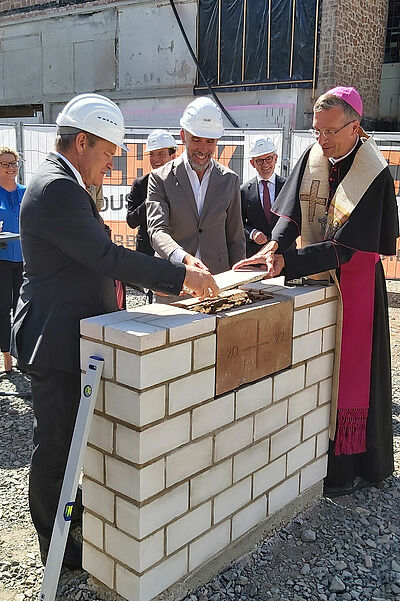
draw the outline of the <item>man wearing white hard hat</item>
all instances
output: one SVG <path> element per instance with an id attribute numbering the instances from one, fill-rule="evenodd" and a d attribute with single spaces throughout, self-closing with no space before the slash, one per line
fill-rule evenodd
<path id="1" fill-rule="evenodd" d="M 268 137 L 259 137 L 254 141 L 249 152 L 250 162 L 257 172 L 257 176 L 242 184 L 241 191 L 242 215 L 246 239 L 246 256 L 250 257 L 260 250 L 260 248 L 270 240 L 272 230 L 277 220 L 276 216 L 271 209 L 284 183 L 285 179 L 275 173 L 275 168 L 278 156 L 275 143 Z"/>
<path id="2" fill-rule="evenodd" d="M 148 187 L 148 196 L 146 200 L 148 228 L 151 243 L 157 256 L 167 258 L 173 262 L 196 266 L 214 274 L 229 270 L 239 257 L 245 257 L 245 243 L 240 204 L 240 189 L 237 175 L 228 168 L 218 163 L 212 158 L 216 150 L 218 139 L 222 137 L 224 129 L 221 112 L 215 103 L 209 98 L 199 97 L 187 106 L 180 121 L 181 128 L 181 138 L 187 150 L 178 158 L 151 172 Z"/>
<path id="3" fill-rule="evenodd" d="M 132 228 L 138 228 L 136 239 L 136 250 L 150 255 L 154 255 L 154 251 L 150 243 L 147 228 L 146 209 L 145 200 L 146 202 L 149 173 L 134 180 L 130 191 L 127 197 L 128 204 L 127 209 L 127 223 Z M 156 129 L 149 134 L 146 144 L 146 151 L 149 155 L 150 162 L 152 169 L 157 169 L 176 157 L 177 144 L 173 136 L 168 132 L 160 129 Z"/>
<path id="4" fill-rule="evenodd" d="M 29 485 L 29 500 L 32 519 L 38 534 L 42 561 L 46 561 L 50 539 L 80 396 L 80 375 L 79 328 L 81 319 L 117 310 L 117 292 L 114 281 L 118 280 L 151 288 L 167 293 L 179 294 L 184 284 L 202 296 L 218 291 L 209 273 L 150 257 L 114 244 L 109 237 L 95 204 L 87 190 L 90 185 L 100 185 L 106 172 L 112 168 L 117 146 L 123 148 L 124 126 L 122 112 L 111 100 L 95 94 L 85 94 L 72 98 L 57 118 L 58 132 L 55 147 L 30 181 L 20 212 L 20 228 L 24 262 L 24 279 L 16 312 L 12 337 L 12 352 L 31 376 L 32 399 L 35 417 L 34 442 Z M 64 557 L 64 565 L 71 568 L 81 567 L 81 545 L 69 536 Z M 80 521 L 80 513 L 76 506 L 71 519 Z"/>

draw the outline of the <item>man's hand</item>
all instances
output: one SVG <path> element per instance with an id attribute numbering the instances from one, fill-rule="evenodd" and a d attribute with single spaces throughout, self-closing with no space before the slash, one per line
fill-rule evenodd
<path id="1" fill-rule="evenodd" d="M 279 276 L 281 272 L 285 265 L 284 259 L 283 255 L 278 254 L 274 254 L 267 265 L 267 278 L 271 278 Z"/>
<path id="2" fill-rule="evenodd" d="M 238 262 L 233 266 L 233 270 L 239 270 L 243 268 L 247 268 L 252 265 L 263 266 L 267 269 L 267 265 L 272 265 L 274 253 L 278 247 L 278 243 L 272 240 L 261 249 L 256 254 L 251 257 Z"/>
<path id="3" fill-rule="evenodd" d="M 260 245 L 266 244 L 268 241 L 267 237 L 263 232 L 256 230 L 255 231 L 252 236 L 252 240 L 256 243 Z"/>
<path id="4" fill-rule="evenodd" d="M 198 268 L 199 269 L 209 272 L 209 270 L 207 266 L 198 258 L 194 257 L 190 254 L 186 254 L 182 261 L 185 265 Z"/>
<path id="5" fill-rule="evenodd" d="M 207 297 L 213 297 L 218 295 L 219 289 L 213 277 L 209 272 L 199 268 L 188 265 L 186 268 L 186 274 L 183 286 L 189 291 L 189 293 L 193 296 L 203 299 Z"/>

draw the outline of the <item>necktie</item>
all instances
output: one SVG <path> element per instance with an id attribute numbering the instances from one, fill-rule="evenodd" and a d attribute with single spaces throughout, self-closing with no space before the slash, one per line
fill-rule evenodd
<path id="1" fill-rule="evenodd" d="M 266 180 L 262 180 L 263 188 L 263 200 L 262 202 L 264 213 L 269 224 L 271 221 L 271 203 L 270 194 L 268 186 L 268 181 Z"/>

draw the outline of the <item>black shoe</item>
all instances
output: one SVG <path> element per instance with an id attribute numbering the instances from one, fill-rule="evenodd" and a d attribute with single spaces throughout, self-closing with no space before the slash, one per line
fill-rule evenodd
<path id="1" fill-rule="evenodd" d="M 324 485 L 324 489 L 323 493 L 325 497 L 333 498 L 352 494 L 358 490 L 366 487 L 370 487 L 377 486 L 376 484 L 369 482 L 358 476 L 354 480 L 341 483 L 330 483 L 325 481 Z"/>
<path id="2" fill-rule="evenodd" d="M 67 568 L 73 570 L 82 569 L 82 544 L 68 537 L 62 565 Z M 45 566 L 47 561 L 48 552 L 48 548 L 46 550 L 41 547 L 40 552 L 42 564 Z"/>

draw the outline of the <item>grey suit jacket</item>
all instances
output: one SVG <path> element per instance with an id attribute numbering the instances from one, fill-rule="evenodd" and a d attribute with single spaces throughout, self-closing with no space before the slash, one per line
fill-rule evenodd
<path id="1" fill-rule="evenodd" d="M 238 261 L 245 257 L 245 240 L 241 213 L 239 180 L 236 174 L 225 166 L 215 162 L 211 173 L 202 211 L 199 216 L 191 185 L 182 157 L 171 161 L 162 167 L 151 172 L 149 179 L 146 207 L 149 237 L 157 256 L 169 258 L 174 250 L 181 248 L 194 256 L 200 247 L 201 259 L 214 274 L 228 270 Z"/>

